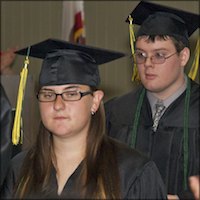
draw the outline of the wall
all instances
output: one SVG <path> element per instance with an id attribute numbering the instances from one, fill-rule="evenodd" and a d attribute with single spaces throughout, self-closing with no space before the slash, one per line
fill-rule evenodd
<path id="1" fill-rule="evenodd" d="M 21 48 L 26 46 L 48 38 L 60 38 L 62 9 L 62 1 L 1 1 L 1 49 L 5 49 L 12 46 L 17 46 Z M 129 43 L 128 24 L 124 21 L 128 15 L 138 3 L 140 1 L 85 1 L 85 17 L 87 44 L 96 46 L 130 53 Z M 113 97 L 113 96 L 122 94 L 131 89 L 132 86 L 131 77 L 132 68 L 131 59 L 128 57 L 101 66 L 100 69 L 102 80 L 102 87 L 106 92 L 106 99 Z M 153 2 L 181 9 L 195 13 L 199 13 L 199 1 L 151 1 Z M 32 59 L 29 72 L 37 79 L 40 68 L 40 61 L 36 59 Z M 16 62 L 13 67 L 17 74 L 21 69 L 23 63 L 23 59 L 21 56 L 17 56 Z M 196 39 L 198 35 L 198 30 L 191 36 L 192 49 L 194 49 Z"/>

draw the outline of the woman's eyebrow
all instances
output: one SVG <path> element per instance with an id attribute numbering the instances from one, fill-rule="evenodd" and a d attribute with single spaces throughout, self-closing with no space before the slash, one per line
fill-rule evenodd
<path id="1" fill-rule="evenodd" d="M 79 86 L 73 85 L 72 86 L 68 86 L 62 89 L 65 90 L 71 89 L 75 89 L 79 88 Z M 47 88 L 43 88 L 40 90 L 51 91 L 55 91 L 55 89 Z"/>
<path id="2" fill-rule="evenodd" d="M 55 91 L 53 89 L 45 88 L 40 89 L 43 91 L 43 90 L 48 91 Z"/>
<path id="3" fill-rule="evenodd" d="M 73 85 L 72 86 L 68 86 L 63 89 L 64 90 L 72 89 L 76 89 L 80 87 L 79 86 Z"/>

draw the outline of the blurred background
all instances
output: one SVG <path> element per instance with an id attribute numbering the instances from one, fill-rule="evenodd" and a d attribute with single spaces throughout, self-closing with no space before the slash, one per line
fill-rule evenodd
<path id="1" fill-rule="evenodd" d="M 129 27 L 125 21 L 127 17 L 140 1 L 92 1 L 88 0 L 81 3 L 81 8 L 83 24 L 85 44 L 89 45 L 127 53 L 129 56 L 100 66 L 101 82 L 101 87 L 105 92 L 105 96 L 104 101 L 116 96 L 126 93 L 134 87 L 134 83 L 131 81 L 133 64 L 130 56 Z M 1 51 L 5 51 L 10 48 L 16 48 L 20 49 L 39 42 L 49 38 L 70 40 L 63 30 L 69 28 L 68 23 L 65 17 L 66 12 L 71 13 L 72 7 L 67 8 L 63 1 L 6 1 L 1 1 Z M 25 145 L 29 145 L 30 141 L 33 139 L 38 128 L 39 116 L 35 94 L 41 62 L 39 59 L 30 58 L 28 82 L 26 89 L 23 114 L 24 122 Z M 1 74 L 1 81 L 8 95 L 12 105 L 15 109 L 19 78 L 19 74 L 23 66 L 24 57 L 17 55 L 11 66 L 12 73 L 5 74 Z M 155 3 L 172 7 L 199 14 L 199 0 L 193 1 L 150 1 Z M 194 54 L 193 54 L 199 33 L 199 29 L 193 33 L 190 39 L 192 53 L 191 58 L 186 69 L 187 72 L 191 64 Z M 199 83 L 199 75 L 195 80 Z M 138 27 L 135 27 L 136 32 Z"/>

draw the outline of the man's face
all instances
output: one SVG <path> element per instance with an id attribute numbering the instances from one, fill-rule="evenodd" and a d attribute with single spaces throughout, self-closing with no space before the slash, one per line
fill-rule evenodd
<path id="1" fill-rule="evenodd" d="M 156 38 L 154 42 L 150 41 L 145 37 L 142 37 L 137 40 L 136 45 L 136 52 L 138 56 L 138 62 L 140 58 L 143 59 L 143 55 L 145 58 L 143 63 L 138 63 L 137 65 L 139 74 L 142 82 L 146 89 L 154 93 L 158 96 L 165 98 L 172 94 L 183 84 L 184 80 L 184 68 L 189 58 L 186 52 L 189 52 L 187 48 L 185 48 L 179 53 L 177 52 L 175 47 L 171 39 L 169 37 L 167 40 Z M 162 57 L 161 60 L 165 62 L 160 63 L 160 57 Z"/>

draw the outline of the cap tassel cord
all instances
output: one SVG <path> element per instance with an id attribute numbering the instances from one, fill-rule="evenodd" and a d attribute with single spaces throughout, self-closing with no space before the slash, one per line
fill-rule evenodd
<path id="1" fill-rule="evenodd" d="M 20 132 L 21 134 L 21 143 L 22 145 L 23 134 L 22 130 L 20 130 L 22 126 L 22 119 L 21 115 L 22 111 L 22 107 L 25 91 L 26 84 L 28 72 L 28 68 L 29 60 L 28 56 L 30 51 L 30 47 L 29 47 L 27 55 L 24 62 L 24 66 L 20 74 L 20 81 L 19 85 L 17 101 L 16 110 L 15 116 L 14 123 L 12 131 L 12 142 L 15 146 L 16 145 L 19 143 L 20 137 Z"/>
<path id="2" fill-rule="evenodd" d="M 129 26 L 130 42 L 132 55 L 134 56 L 135 50 L 134 51 L 135 36 L 134 32 L 133 17 L 132 19 L 131 15 L 129 15 Z M 140 80 L 139 75 L 137 69 L 137 65 L 136 67 L 135 59 L 134 61 L 133 68 L 132 81 L 138 81 Z"/>
<path id="3" fill-rule="evenodd" d="M 190 70 L 188 74 L 188 75 L 192 80 L 196 80 L 195 79 L 197 75 L 199 64 L 199 56 L 200 52 L 199 47 L 200 40 L 198 38 L 195 50 L 195 54 L 191 69 Z"/>

